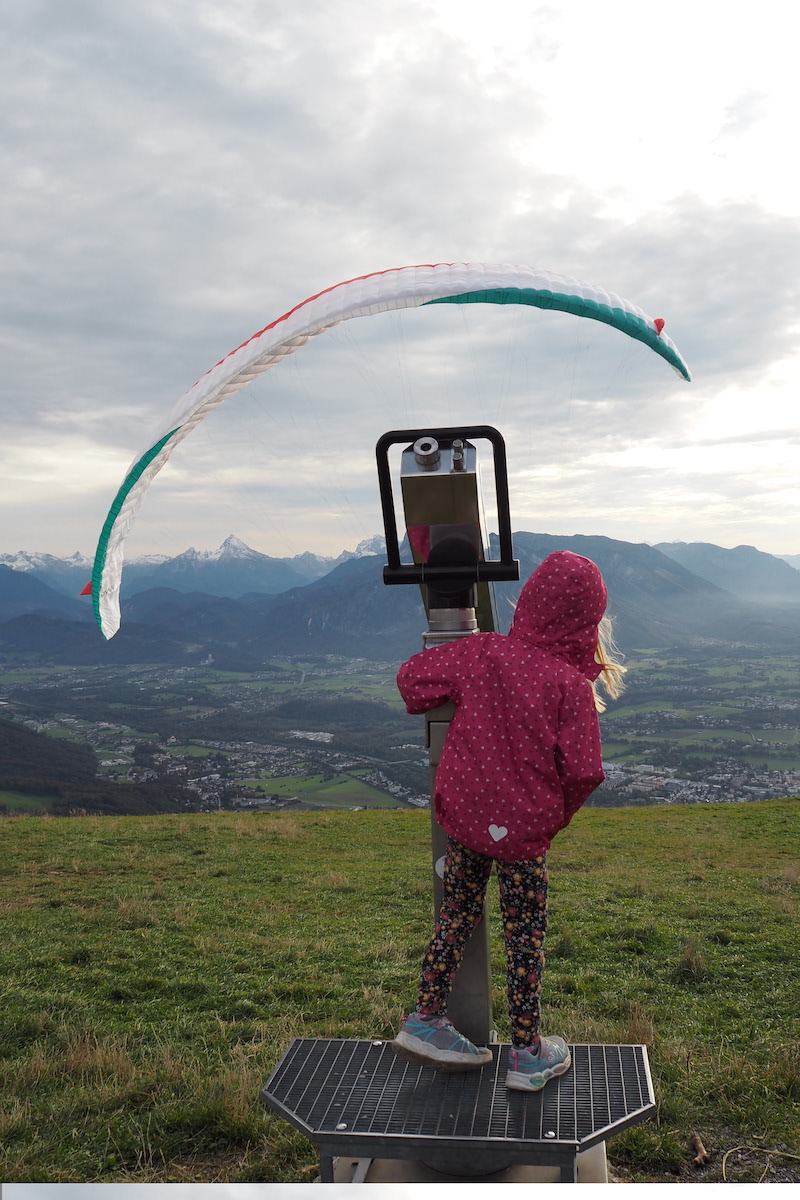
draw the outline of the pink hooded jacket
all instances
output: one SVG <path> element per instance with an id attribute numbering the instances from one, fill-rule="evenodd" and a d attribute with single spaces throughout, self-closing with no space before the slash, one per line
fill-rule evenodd
<path id="1" fill-rule="evenodd" d="M 547 557 L 522 588 L 510 634 L 480 633 L 416 654 L 401 667 L 396 681 L 409 713 L 421 713 L 451 700 L 457 705 L 437 772 L 434 801 L 437 819 L 445 831 L 470 849 L 507 861 L 530 860 L 545 852 L 556 833 L 566 826 L 594 789 L 603 781 L 599 727 L 591 684 L 601 670 L 594 657 L 599 622 L 605 611 L 608 596 L 598 567 L 584 557 L 563 550 Z"/>

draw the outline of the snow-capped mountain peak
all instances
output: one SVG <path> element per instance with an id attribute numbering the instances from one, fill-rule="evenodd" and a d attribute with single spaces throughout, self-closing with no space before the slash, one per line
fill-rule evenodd
<path id="1" fill-rule="evenodd" d="M 203 591 L 215 595 L 236 597 L 251 592 L 262 591 L 275 594 L 323 577 L 340 564 L 353 559 L 385 553 L 384 538 L 377 536 L 361 541 L 354 551 L 346 551 L 336 558 L 306 552 L 290 558 L 274 558 L 250 547 L 240 538 L 231 533 L 215 550 L 198 550 L 192 547 L 177 555 L 143 555 L 126 561 L 123 577 L 123 593 L 128 596 L 151 587 L 169 587 L 185 591 Z M 0 564 L 31 575 L 69 595 L 78 595 L 92 573 L 93 561 L 79 553 L 64 558 L 21 551 L 15 554 L 0 555 Z"/>
<path id="2" fill-rule="evenodd" d="M 234 534 L 230 534 L 221 545 L 213 554 L 218 557 L 248 557 L 257 556 L 261 557 L 260 552 L 256 551 L 250 547 Z"/>
<path id="3" fill-rule="evenodd" d="M 5 565 L 16 571 L 45 571 L 57 565 L 77 566 L 91 571 L 93 560 L 85 557 L 79 551 L 64 559 L 45 553 L 19 551 L 14 554 L 0 554 L 0 565 Z"/>
<path id="4" fill-rule="evenodd" d="M 381 535 L 374 535 L 373 537 L 363 540 L 359 543 L 354 551 L 343 551 L 334 561 L 334 565 L 338 565 L 352 559 L 378 555 L 384 555 L 386 552 L 385 536 Z"/>
<path id="5" fill-rule="evenodd" d="M 209 550 L 196 550 L 193 546 L 168 561 L 174 562 L 213 563 L 222 560 L 264 558 L 268 557 L 253 549 L 235 535 L 230 534 L 217 549 Z"/>
<path id="6" fill-rule="evenodd" d="M 376 535 L 368 539 L 362 541 L 358 544 L 354 553 L 354 557 L 359 558 L 376 555 L 381 555 L 386 553 L 386 543 L 384 535 Z"/>

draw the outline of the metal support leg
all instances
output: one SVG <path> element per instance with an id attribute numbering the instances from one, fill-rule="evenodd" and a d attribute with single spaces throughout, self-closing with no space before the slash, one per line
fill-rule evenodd
<path id="1" fill-rule="evenodd" d="M 578 1183 L 578 1171 L 577 1156 L 572 1159 L 571 1163 L 562 1164 L 560 1170 L 560 1183 Z"/>
<path id="2" fill-rule="evenodd" d="M 327 1155 L 320 1152 L 320 1183 L 334 1183 L 334 1159 L 332 1155 Z"/>
<path id="3" fill-rule="evenodd" d="M 370 1158 L 364 1158 L 357 1161 L 351 1183 L 356 1184 L 364 1183 L 373 1160 Z"/>
<path id="4" fill-rule="evenodd" d="M 488 1045 L 491 1037 L 492 1023 L 490 955 L 488 922 L 484 917 L 475 927 L 463 950 L 463 957 L 454 981 L 448 1004 L 448 1015 L 460 1033 L 479 1046 Z M 454 706 L 448 704 L 426 714 L 426 740 L 429 748 L 431 793 L 433 798 L 436 771 L 441 755 Z M 434 916 L 438 915 L 443 896 L 443 888 L 436 867 L 446 851 L 446 835 L 435 819 L 432 800 L 432 833 Z"/>

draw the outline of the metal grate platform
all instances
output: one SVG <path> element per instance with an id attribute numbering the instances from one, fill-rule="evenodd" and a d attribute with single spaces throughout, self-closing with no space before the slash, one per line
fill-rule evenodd
<path id="1" fill-rule="evenodd" d="M 381 1041 L 294 1039 L 261 1092 L 261 1100 L 320 1146 L 323 1179 L 332 1178 L 332 1156 L 368 1158 L 422 1159 L 430 1165 L 462 1163 L 464 1174 L 488 1173 L 513 1163 L 561 1165 L 564 1179 L 574 1167 L 576 1154 L 644 1119 L 656 1108 L 645 1047 L 633 1045 L 576 1045 L 571 1047 L 574 1068 L 536 1094 L 508 1091 L 504 1085 L 509 1045 L 493 1046 L 493 1063 L 478 1071 L 451 1075 L 398 1060 L 389 1044 Z M 479 1170 L 470 1169 L 470 1163 L 480 1163 Z"/>

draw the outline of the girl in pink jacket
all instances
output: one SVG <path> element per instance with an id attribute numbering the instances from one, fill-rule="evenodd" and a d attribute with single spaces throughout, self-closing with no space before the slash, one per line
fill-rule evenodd
<path id="1" fill-rule="evenodd" d="M 414 655 L 400 670 L 397 681 L 409 713 L 421 713 L 452 700 L 456 708 L 437 773 L 434 796 L 436 817 L 448 836 L 442 908 L 423 965 L 416 1006 L 392 1044 L 400 1056 L 444 1070 L 469 1070 L 491 1061 L 491 1051 L 473 1046 L 446 1018 L 447 997 L 467 939 L 482 915 L 487 882 L 493 865 L 497 867 L 505 938 L 512 1047 L 506 1083 L 511 1089 L 536 1091 L 572 1065 L 564 1039 L 539 1037 L 539 1005 L 547 908 L 546 852 L 553 837 L 565 826 L 604 778 L 597 713 L 605 707 L 594 690 L 598 677 L 612 697 L 621 694 L 623 669 L 612 657 L 605 584 L 595 563 L 567 551 L 550 554 L 523 587 L 509 634 L 479 633 Z"/>

